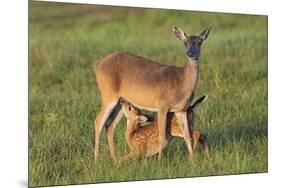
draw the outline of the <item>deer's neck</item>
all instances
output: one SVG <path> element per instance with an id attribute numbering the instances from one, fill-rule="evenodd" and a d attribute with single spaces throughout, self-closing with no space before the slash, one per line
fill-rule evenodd
<path id="1" fill-rule="evenodd" d="M 187 92 L 191 95 L 195 89 L 197 84 L 199 73 L 199 61 L 197 60 L 193 60 L 190 58 L 188 58 L 188 62 L 185 67 L 184 70 L 184 80 L 183 85 Z"/>
<path id="2" fill-rule="evenodd" d="M 130 147 L 131 148 L 132 148 L 131 144 L 131 140 L 135 132 L 140 126 L 138 122 L 134 120 L 128 119 L 127 118 L 127 122 L 126 137 L 126 141 Z"/>

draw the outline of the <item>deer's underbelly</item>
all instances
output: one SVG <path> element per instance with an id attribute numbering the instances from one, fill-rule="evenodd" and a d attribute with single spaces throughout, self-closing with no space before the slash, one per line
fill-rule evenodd
<path id="1" fill-rule="evenodd" d="M 152 107 L 148 105 L 146 106 L 142 106 L 142 104 L 138 105 L 140 104 L 134 103 L 132 102 L 133 105 L 140 109 L 142 109 L 154 112 L 158 112 L 160 110 L 155 107 L 153 105 Z"/>
<path id="2" fill-rule="evenodd" d="M 186 110 L 190 103 L 189 104 L 189 100 L 184 100 L 170 107 L 169 111 L 171 112 L 175 112 L 184 111 Z"/>
<path id="3" fill-rule="evenodd" d="M 154 112 L 159 112 L 160 108 L 155 101 L 156 101 L 155 99 L 151 100 L 145 99 L 146 100 L 141 100 L 134 98 L 127 97 L 129 98 L 127 98 L 123 97 L 135 106 L 140 109 L 142 109 Z M 167 104 L 168 111 L 171 112 L 176 112 L 185 110 L 188 106 L 190 102 L 188 101 L 191 101 L 186 98 L 188 97 L 183 97 L 183 99 L 174 103 L 170 104 Z"/>
<path id="4" fill-rule="evenodd" d="M 186 95 L 181 98 L 183 99 L 174 102 L 174 104 L 172 104 L 169 110 L 170 112 L 174 112 L 185 111 L 187 109 L 191 102 L 194 94 L 186 94 Z"/>
<path id="5" fill-rule="evenodd" d="M 156 104 L 156 101 L 158 100 L 155 99 L 156 97 L 152 95 L 150 96 L 147 94 L 142 93 L 138 92 L 135 92 L 138 94 L 135 94 L 121 93 L 120 96 L 132 104 L 136 107 L 140 109 L 144 109 L 149 111 L 158 112 L 159 110 Z"/>

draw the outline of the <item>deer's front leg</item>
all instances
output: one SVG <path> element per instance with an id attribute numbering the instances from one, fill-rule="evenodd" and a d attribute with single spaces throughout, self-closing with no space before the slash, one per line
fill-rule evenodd
<path id="1" fill-rule="evenodd" d="M 180 127 L 182 131 L 184 138 L 185 141 L 189 152 L 192 157 L 193 155 L 193 150 L 191 140 L 190 132 L 188 127 L 189 127 L 187 119 L 186 112 L 176 112 L 175 114 L 178 121 L 180 125 Z"/>
<path id="2" fill-rule="evenodd" d="M 159 151 L 158 160 L 161 160 L 162 158 L 162 150 L 167 141 L 166 136 L 166 121 L 168 110 L 160 110 L 158 113 L 158 121 L 159 137 Z"/>

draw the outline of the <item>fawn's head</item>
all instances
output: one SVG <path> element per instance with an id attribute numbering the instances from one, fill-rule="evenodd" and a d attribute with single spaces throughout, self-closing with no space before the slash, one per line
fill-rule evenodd
<path id="1" fill-rule="evenodd" d="M 187 56 L 193 60 L 199 61 L 200 53 L 201 46 L 204 40 L 206 40 L 208 36 L 211 29 L 210 27 L 201 32 L 198 36 L 194 36 L 192 35 L 190 36 L 184 32 L 181 28 L 174 26 L 173 29 L 174 34 L 181 40 L 183 41 L 186 49 L 186 52 Z"/>
<path id="2" fill-rule="evenodd" d="M 130 120 L 137 121 L 138 123 L 142 123 L 147 121 L 147 117 L 141 113 L 140 109 L 139 109 L 131 104 L 131 103 L 126 100 L 122 98 L 119 99 L 121 100 L 119 100 L 122 107 L 122 109 L 127 119 Z"/>

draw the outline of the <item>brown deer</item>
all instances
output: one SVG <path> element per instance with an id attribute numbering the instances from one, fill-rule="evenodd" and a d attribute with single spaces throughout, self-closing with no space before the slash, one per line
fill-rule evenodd
<path id="1" fill-rule="evenodd" d="M 188 61 L 184 67 L 179 67 L 161 64 L 151 60 L 124 52 L 114 52 L 108 55 L 94 64 L 94 68 L 98 87 L 100 92 L 102 102 L 100 111 L 95 120 L 95 161 L 98 161 L 99 152 L 100 136 L 102 128 L 106 126 L 109 147 L 111 156 L 115 160 L 115 151 L 113 133 L 116 125 L 120 120 L 123 115 L 119 101 L 120 97 L 129 101 L 135 106 L 139 108 L 157 112 L 158 116 L 159 142 L 159 152 L 158 159 L 162 159 L 162 147 L 167 143 L 166 134 L 166 118 L 168 112 L 175 112 L 177 118 L 183 131 L 185 141 L 189 152 L 192 157 L 193 151 L 190 139 L 190 133 L 188 130 L 188 123 L 186 117 L 186 110 L 189 105 L 196 87 L 199 73 L 199 61 L 201 45 L 207 38 L 211 28 L 206 29 L 197 36 L 191 36 L 185 33 L 181 28 L 173 27 L 173 32 L 184 44 Z"/>
<path id="2" fill-rule="evenodd" d="M 127 101 L 121 98 L 120 103 L 123 111 L 127 119 L 126 141 L 132 151 L 121 159 L 125 160 L 129 159 L 133 157 L 142 156 L 151 156 L 157 154 L 159 151 L 159 135 L 157 118 L 143 114 L 140 110 Z M 204 101 L 207 99 L 207 96 L 202 96 L 192 105 L 186 110 L 187 120 L 189 123 L 189 130 L 191 131 L 192 145 L 194 151 L 198 144 L 202 144 L 206 155 L 209 156 L 208 142 L 206 136 L 201 134 L 200 131 L 193 130 L 195 115 L 194 109 Z M 183 137 L 182 131 L 174 113 L 168 113 L 166 131 L 166 135 L 168 142 L 170 142 L 174 136 Z M 142 122 L 152 121 L 149 125 L 141 126 Z M 162 145 L 163 149 L 168 144 Z"/>

